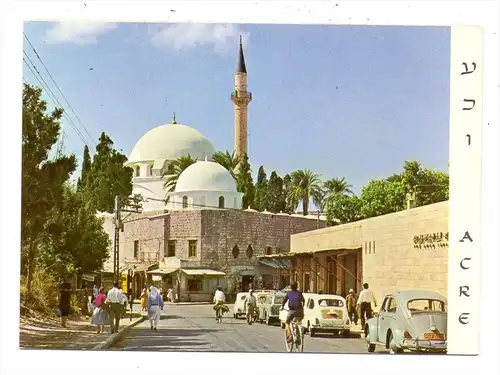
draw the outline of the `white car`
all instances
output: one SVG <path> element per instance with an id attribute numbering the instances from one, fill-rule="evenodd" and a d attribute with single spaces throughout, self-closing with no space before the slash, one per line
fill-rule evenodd
<path id="1" fill-rule="evenodd" d="M 288 313 L 289 308 L 288 307 L 288 302 L 287 302 L 284 307 L 284 309 L 280 311 L 279 315 L 280 325 L 283 330 L 285 328 L 285 324 Z M 316 293 L 303 293 L 304 300 L 307 302 L 310 297 L 318 295 Z"/>
<path id="2" fill-rule="evenodd" d="M 236 320 L 237 319 L 241 316 L 245 316 L 246 314 L 244 307 L 244 303 L 246 296 L 250 293 L 246 292 L 239 292 L 241 293 L 237 293 L 235 302 L 233 306 L 233 316 Z"/>
<path id="3" fill-rule="evenodd" d="M 346 306 L 346 301 L 343 297 L 336 295 L 322 294 L 320 295 L 313 295 L 306 299 L 304 311 L 304 318 L 302 321 L 302 325 L 305 329 L 305 331 L 310 333 L 311 337 L 315 335 L 318 332 L 330 332 L 337 335 L 342 334 L 348 336 L 351 328 L 351 324 Z"/>

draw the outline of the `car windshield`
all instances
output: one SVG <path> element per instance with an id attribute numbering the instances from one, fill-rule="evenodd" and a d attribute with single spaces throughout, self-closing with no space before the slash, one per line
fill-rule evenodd
<path id="1" fill-rule="evenodd" d="M 447 308 L 446 303 L 440 300 L 432 299 L 415 299 L 408 301 L 407 307 L 411 314 L 412 315 L 431 312 L 447 313 Z"/>
<path id="2" fill-rule="evenodd" d="M 275 296 L 274 300 L 274 304 L 282 304 L 284 299 L 284 296 Z"/>
<path id="3" fill-rule="evenodd" d="M 318 302 L 318 306 L 323 307 L 343 307 L 344 305 L 342 301 L 338 299 L 319 299 Z"/>

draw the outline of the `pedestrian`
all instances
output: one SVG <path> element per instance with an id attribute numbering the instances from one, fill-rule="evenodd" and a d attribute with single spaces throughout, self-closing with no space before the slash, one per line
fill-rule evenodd
<path id="1" fill-rule="evenodd" d="M 113 289 L 109 290 L 107 295 L 107 299 L 110 305 L 110 319 L 111 333 L 115 333 L 118 332 L 122 311 L 124 303 L 126 303 L 126 297 L 121 289 L 119 289 L 117 280 L 113 284 Z"/>
<path id="2" fill-rule="evenodd" d="M 348 294 L 346 298 L 347 306 L 348 313 L 349 317 L 354 324 L 357 325 L 358 316 L 357 315 L 357 297 L 353 289 L 350 289 Z"/>
<path id="3" fill-rule="evenodd" d="M 158 323 L 160 319 L 161 315 L 161 311 L 164 306 L 164 302 L 161 294 L 155 286 L 151 286 L 149 295 L 147 299 L 148 317 L 150 322 L 151 330 L 157 330 Z"/>
<path id="4" fill-rule="evenodd" d="M 61 326 L 66 328 L 67 324 L 67 317 L 69 316 L 71 307 L 71 285 L 64 277 L 59 289 L 58 317 L 59 315 L 61 318 Z"/>
<path id="5" fill-rule="evenodd" d="M 376 300 L 373 292 L 369 288 L 369 283 L 363 283 L 363 289 L 360 293 L 357 303 L 360 309 L 361 326 L 364 331 L 364 329 L 366 320 L 372 317 L 372 301 L 375 308 L 377 305 Z M 365 318 L 366 315 L 366 319 Z"/>
<path id="6" fill-rule="evenodd" d="M 92 314 L 91 324 L 96 325 L 98 334 L 104 332 L 104 326 L 108 318 L 108 305 L 106 302 L 106 296 L 104 293 L 104 289 L 105 288 L 101 287 L 98 292 L 95 298 L 94 304 L 95 308 Z"/>
<path id="7" fill-rule="evenodd" d="M 251 290 L 250 288 L 249 293 L 245 298 L 244 303 L 244 309 L 246 312 L 246 316 L 248 324 L 252 324 L 252 321 L 255 313 L 257 302 L 256 298 L 253 293 L 253 292 L 252 288 Z"/>
<path id="8" fill-rule="evenodd" d="M 141 301 L 141 309 L 142 311 L 146 311 L 147 305 L 147 301 L 148 295 L 147 288 L 144 288 L 142 292 L 140 297 Z"/>
<path id="9" fill-rule="evenodd" d="M 173 288 L 170 287 L 167 292 L 167 297 L 169 301 L 173 303 L 174 301 L 174 293 Z"/>

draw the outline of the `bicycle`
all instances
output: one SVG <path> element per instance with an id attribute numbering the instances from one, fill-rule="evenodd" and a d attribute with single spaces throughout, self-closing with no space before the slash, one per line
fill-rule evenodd
<path id="1" fill-rule="evenodd" d="M 224 313 L 229 311 L 229 309 L 224 303 L 219 301 L 219 302 L 215 303 L 213 308 L 215 311 L 216 322 L 220 324 L 222 323 L 222 316 Z"/>
<path id="2" fill-rule="evenodd" d="M 221 309 L 217 309 L 216 312 L 216 322 L 220 324 L 222 323 L 222 316 Z"/>
<path id="3" fill-rule="evenodd" d="M 290 328 L 292 335 L 292 342 L 288 342 L 286 330 L 285 331 L 285 340 L 286 348 L 288 352 L 292 352 L 295 345 L 297 352 L 303 352 L 304 342 L 304 334 L 303 329 L 301 325 L 302 319 L 297 318 L 293 318 L 292 322 L 290 324 Z"/>

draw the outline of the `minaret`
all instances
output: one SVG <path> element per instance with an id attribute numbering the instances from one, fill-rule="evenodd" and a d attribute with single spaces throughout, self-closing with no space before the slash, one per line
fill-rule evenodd
<path id="1" fill-rule="evenodd" d="M 231 95 L 231 100 L 234 105 L 234 142 L 235 156 L 241 157 L 245 154 L 247 154 L 248 146 L 248 133 L 247 129 L 248 119 L 248 105 L 252 99 L 252 94 L 247 91 L 247 72 L 244 57 L 242 42 L 242 37 L 240 36 L 239 54 L 235 76 L 235 87 Z"/>

